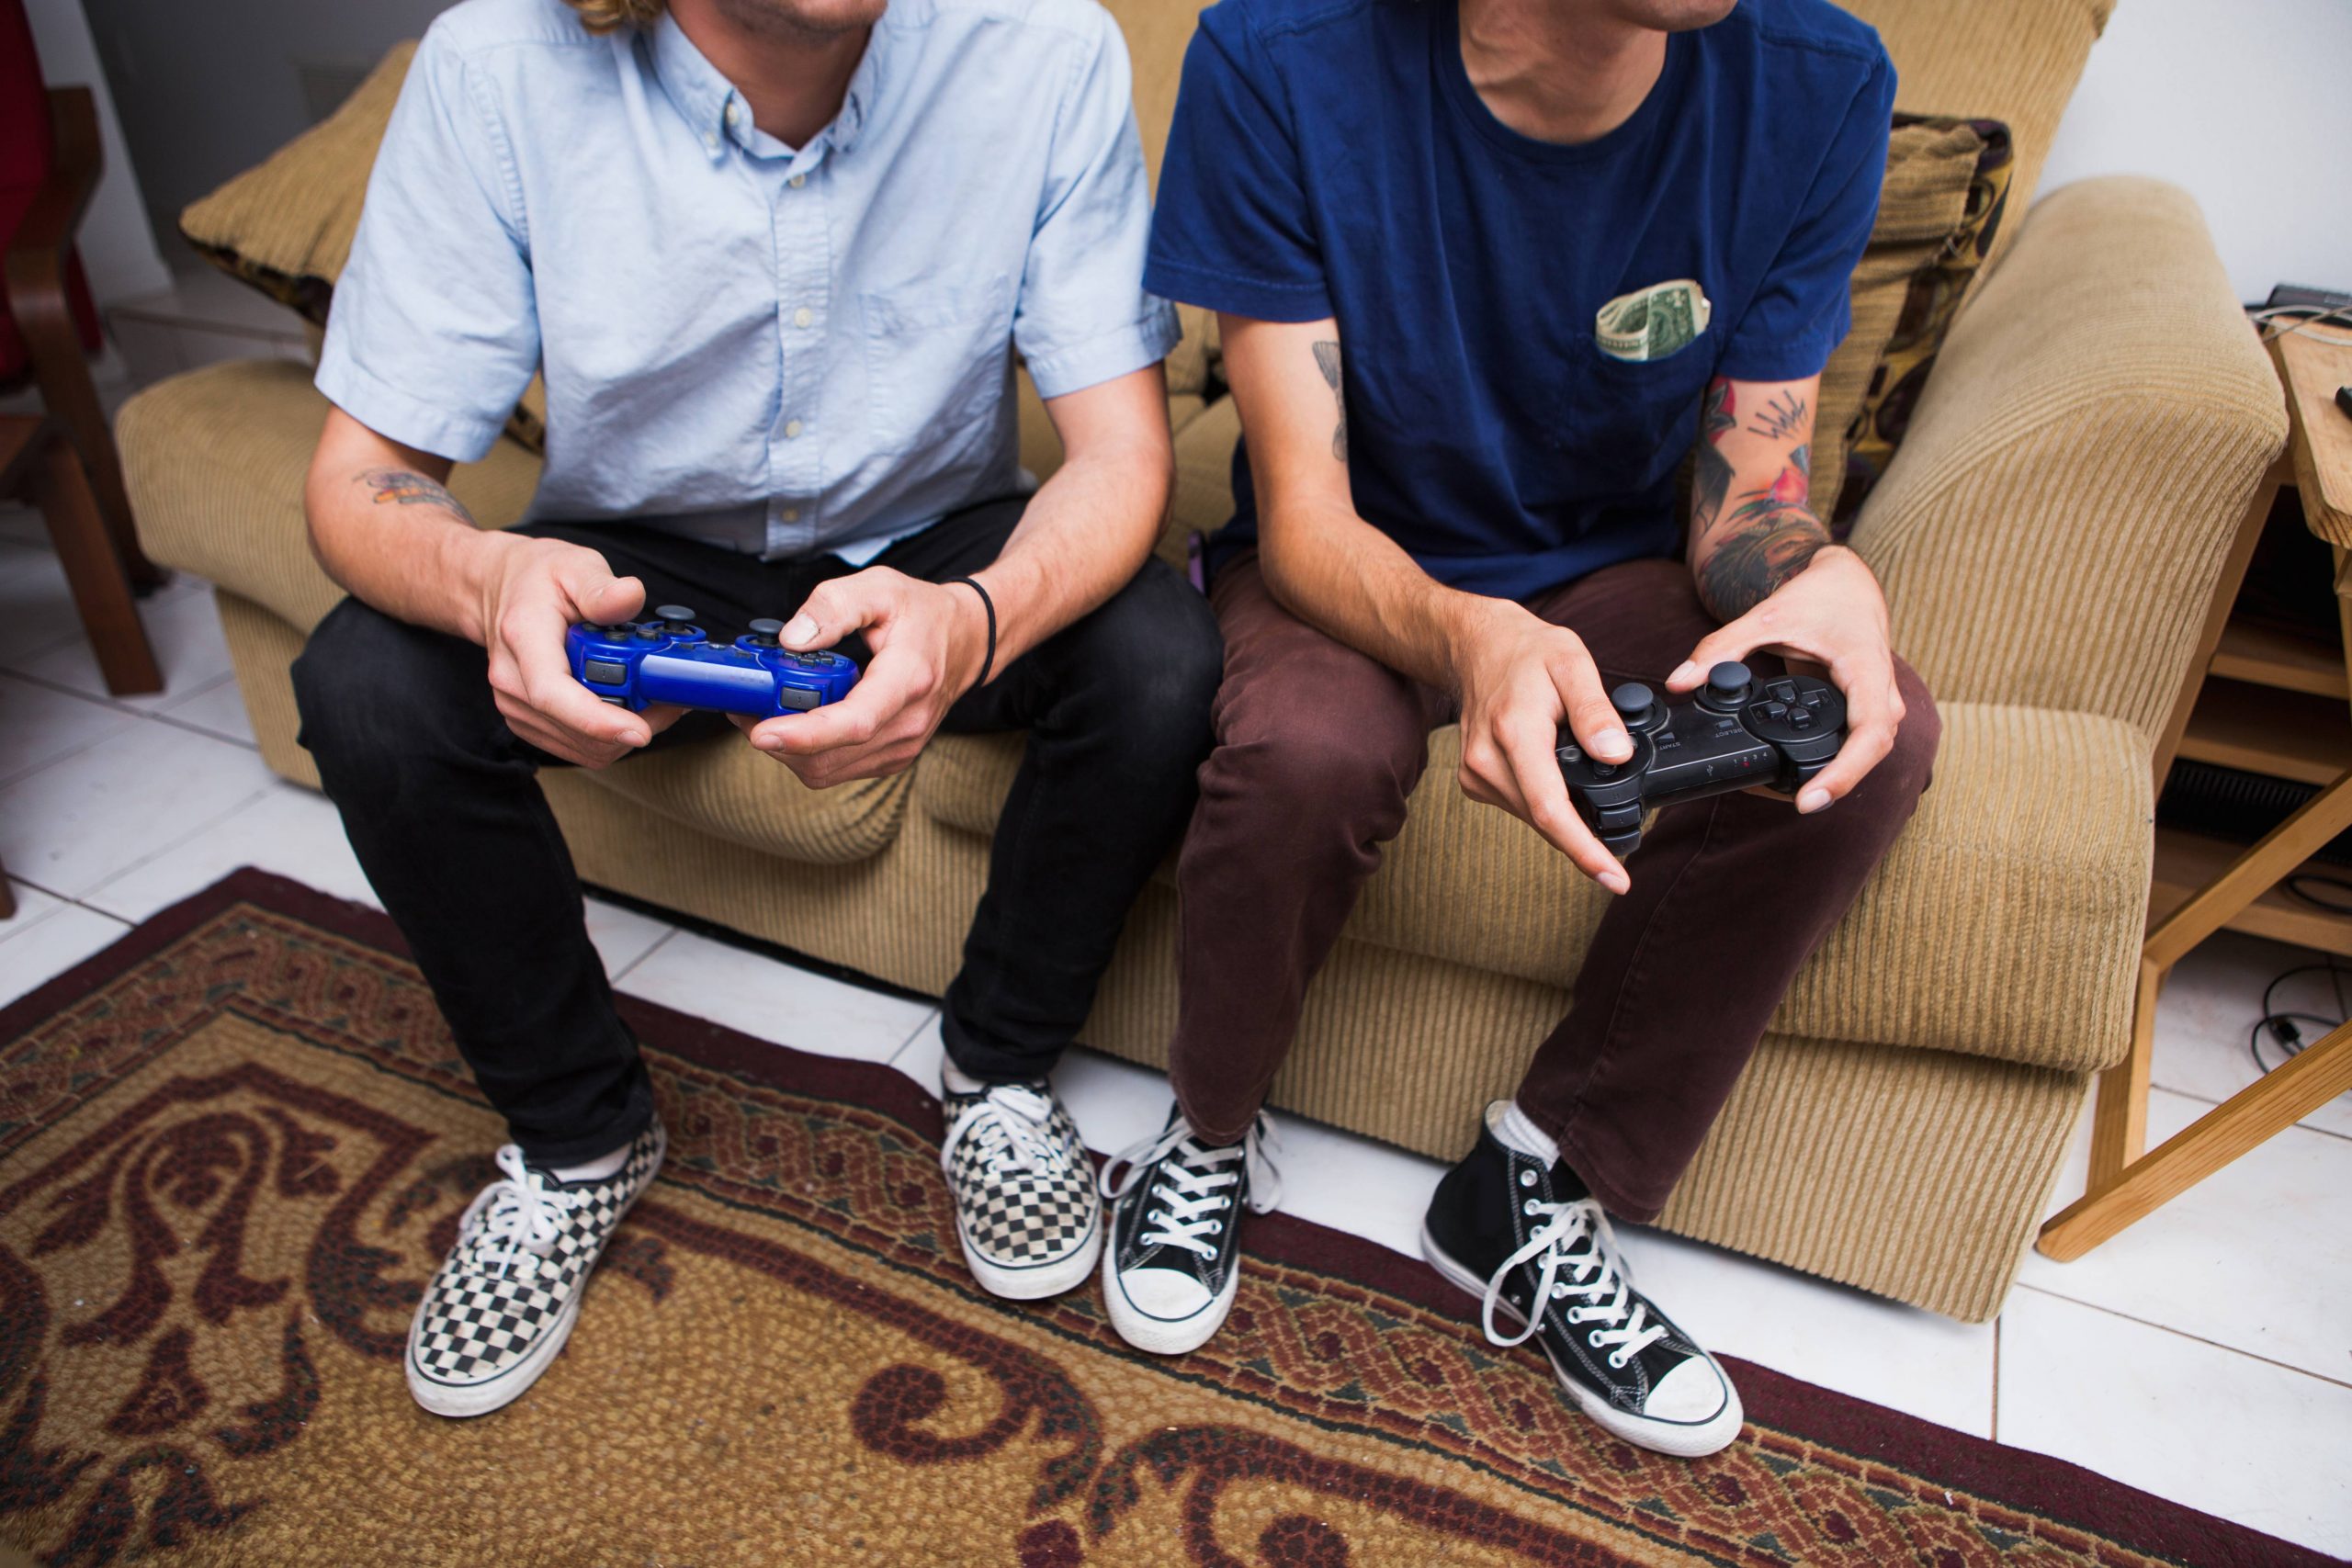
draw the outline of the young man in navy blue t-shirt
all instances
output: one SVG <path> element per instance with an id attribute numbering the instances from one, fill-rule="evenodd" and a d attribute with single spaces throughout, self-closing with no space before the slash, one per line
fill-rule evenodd
<path id="1" fill-rule="evenodd" d="M 1192 44 L 1159 191 L 1147 287 L 1217 311 L 1246 445 L 1235 457 L 1236 519 L 1211 545 L 1212 594 L 1228 648 L 1217 739 L 1182 860 L 1181 1016 L 1170 1061 L 1179 1110 L 1122 1192 L 1104 1269 L 1114 1320 L 1138 1345 L 1176 1351 L 1206 1340 L 1232 1301 L 1240 1206 L 1267 1199 L 1259 1107 L 1296 1028 L 1304 994 L 1405 812 L 1433 727 L 1459 718 L 1464 791 L 1517 815 L 1612 893 L 1563 1021 L 1431 1205 L 1424 1233 L 1432 1263 L 1486 1301 L 1485 1330 L 1502 1344 L 1537 1337 L 1571 1398 L 1626 1440 L 1685 1455 L 1714 1451 L 1737 1433 L 1741 1405 L 1719 1365 L 1625 1281 L 1605 1217 L 1654 1218 L 1713 1121 L 1793 974 L 1867 880 L 1925 788 L 1939 727 L 1925 689 L 1892 652 L 1879 586 L 1807 506 L 1808 457 L 1820 369 L 1849 327 L 1848 281 L 1872 224 L 1886 152 L 1894 73 L 1872 31 L 1819 0 L 1219 0 Z M 1575 816 L 1553 752 L 1563 724 L 1599 759 L 1631 756 L 1607 685 L 1641 677 L 1687 694 L 1715 661 L 1790 654 L 1826 670 L 1849 704 L 1844 752 L 1793 802 L 1736 793 L 1660 814 L 1629 874 Z M 1699 445 L 1689 516 L 1676 516 L 1674 472 Z"/>

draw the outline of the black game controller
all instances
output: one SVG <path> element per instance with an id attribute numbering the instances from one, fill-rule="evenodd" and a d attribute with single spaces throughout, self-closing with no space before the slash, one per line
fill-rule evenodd
<path id="1" fill-rule="evenodd" d="M 1809 676 L 1786 675 L 1758 683 L 1745 664 L 1728 661 L 1714 665 L 1693 701 L 1671 709 L 1648 684 L 1630 681 L 1611 690 L 1611 702 L 1634 741 L 1632 759 L 1612 764 L 1592 757 L 1565 729 L 1556 754 L 1577 810 L 1605 847 L 1622 857 L 1638 846 L 1645 810 L 1761 784 L 1792 794 L 1837 756 L 1845 737 L 1846 708 L 1842 694 L 1832 684 Z"/>

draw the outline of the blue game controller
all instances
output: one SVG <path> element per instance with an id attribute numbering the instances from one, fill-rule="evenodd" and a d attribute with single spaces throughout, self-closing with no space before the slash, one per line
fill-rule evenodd
<path id="1" fill-rule="evenodd" d="M 596 696 L 634 712 L 660 704 L 746 715 L 763 719 L 803 712 L 840 700 L 854 686 L 860 671 L 852 660 L 832 651 L 796 652 L 779 646 L 782 623 L 769 618 L 751 622 L 751 631 L 729 645 L 712 645 L 690 608 L 664 604 L 655 609 L 653 619 L 611 626 L 573 625 L 567 633 L 567 656 L 571 672 Z"/>

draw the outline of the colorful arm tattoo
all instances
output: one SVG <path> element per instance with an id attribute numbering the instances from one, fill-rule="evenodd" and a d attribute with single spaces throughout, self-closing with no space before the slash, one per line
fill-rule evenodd
<path id="1" fill-rule="evenodd" d="M 1737 425 L 1736 400 L 1731 381 L 1720 378 L 1709 388 L 1702 415 L 1703 438 L 1693 484 L 1693 551 L 1695 580 L 1702 602 L 1723 621 L 1746 614 L 1804 569 L 1831 537 L 1810 507 L 1810 442 L 1794 444 L 1772 483 L 1731 496 L 1735 468 L 1720 448 L 1724 437 Z M 1804 431 L 1808 410 L 1803 399 L 1777 394 L 1748 427 L 1747 433 L 1781 440 Z"/>
<path id="2" fill-rule="evenodd" d="M 1337 341 L 1317 341 L 1311 345 L 1318 369 L 1332 389 L 1338 405 L 1338 421 L 1332 440 L 1332 452 L 1335 458 L 1343 464 L 1347 462 L 1347 429 L 1341 374 L 1341 346 Z"/>
<path id="3" fill-rule="evenodd" d="M 360 473 L 359 481 L 368 489 L 373 505 L 434 505 L 448 511 L 470 525 L 479 525 L 469 511 L 447 488 L 424 475 L 410 470 L 371 469 Z"/>

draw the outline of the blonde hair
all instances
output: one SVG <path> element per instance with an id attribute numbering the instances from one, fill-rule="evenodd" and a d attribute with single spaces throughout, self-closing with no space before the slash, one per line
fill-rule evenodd
<path id="1" fill-rule="evenodd" d="M 624 28 L 650 28 L 657 22 L 666 8 L 667 0 L 566 0 L 579 13 L 584 27 L 593 33 L 604 34 Z"/>

